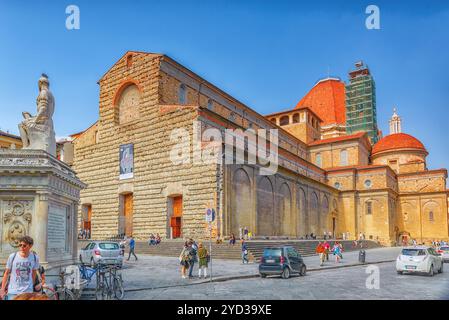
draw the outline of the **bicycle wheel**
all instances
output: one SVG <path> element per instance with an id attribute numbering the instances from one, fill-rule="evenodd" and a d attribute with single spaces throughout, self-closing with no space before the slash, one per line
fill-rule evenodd
<path id="1" fill-rule="evenodd" d="M 72 292 L 72 291 L 66 288 L 62 289 L 57 292 L 58 294 L 59 300 L 76 300 L 75 296 Z"/>
<path id="2" fill-rule="evenodd" d="M 54 290 L 49 288 L 45 288 L 47 289 L 44 289 L 44 293 L 49 299 L 50 300 L 59 300 L 58 294 L 57 291 Z"/>
<path id="3" fill-rule="evenodd" d="M 96 280 L 97 280 L 96 292 L 95 293 L 96 300 L 103 300 L 103 296 L 104 286 L 104 275 L 103 273 L 99 273 Z"/>
<path id="4" fill-rule="evenodd" d="M 113 284 L 114 291 L 114 295 L 116 299 L 121 300 L 124 298 L 125 293 L 123 285 L 123 281 L 120 275 L 119 276 L 115 276 L 113 281 L 114 285 Z"/>

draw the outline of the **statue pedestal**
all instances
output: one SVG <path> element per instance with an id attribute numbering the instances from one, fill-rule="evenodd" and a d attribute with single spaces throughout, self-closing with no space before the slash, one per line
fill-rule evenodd
<path id="1" fill-rule="evenodd" d="M 80 193 L 85 186 L 76 176 L 74 171 L 64 163 L 42 150 L 20 150 L 0 149 L 0 269 L 4 269 L 8 255 L 19 250 L 17 239 L 25 235 L 31 236 L 34 240 L 33 250 L 37 253 L 43 266 L 47 269 L 55 268 L 71 264 L 77 261 L 77 215 Z"/>

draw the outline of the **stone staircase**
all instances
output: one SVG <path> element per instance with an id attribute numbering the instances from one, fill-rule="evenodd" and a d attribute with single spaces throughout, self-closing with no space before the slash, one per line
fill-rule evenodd
<path id="1" fill-rule="evenodd" d="M 318 244 L 319 240 L 251 240 L 247 242 L 250 261 L 258 261 L 263 253 L 263 249 L 269 247 L 275 247 L 288 245 L 294 247 L 304 256 L 310 256 L 315 254 L 315 249 Z M 184 242 L 183 240 L 173 239 L 175 240 L 163 240 L 160 244 L 149 246 L 146 241 L 136 241 L 136 247 L 135 251 L 137 255 L 144 254 L 159 256 L 164 256 L 177 257 L 180 255 Z M 212 256 L 216 259 L 241 259 L 241 246 L 239 241 L 234 246 L 230 246 L 227 241 L 220 244 L 212 243 Z M 366 240 L 362 242 L 365 249 L 380 247 L 382 246 L 373 241 Z M 357 250 L 360 248 L 353 248 L 352 241 L 339 241 L 343 244 L 344 251 L 350 251 Z M 91 240 L 79 240 L 78 249 L 83 247 Z M 202 242 L 209 251 L 209 243 L 207 240 Z M 332 247 L 334 241 L 331 239 L 329 242 Z"/>

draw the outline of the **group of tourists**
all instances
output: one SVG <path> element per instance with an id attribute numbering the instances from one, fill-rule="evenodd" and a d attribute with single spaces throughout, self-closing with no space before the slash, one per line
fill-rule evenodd
<path id="1" fill-rule="evenodd" d="M 24 236 L 19 239 L 19 251 L 11 254 L 8 258 L 0 289 L 0 300 L 29 300 L 47 300 L 46 296 L 40 293 L 45 285 L 45 278 L 43 269 L 40 266 L 39 257 L 32 249 L 34 242 L 32 238 L 28 236 Z"/>
<path id="2" fill-rule="evenodd" d="M 161 243 L 161 238 L 158 232 L 155 237 L 153 233 L 151 233 L 149 237 L 148 243 L 150 246 L 153 245 L 159 245 L 157 244 Z"/>
<path id="3" fill-rule="evenodd" d="M 449 243 L 443 240 L 434 240 L 432 241 L 432 245 L 434 248 L 438 248 L 442 246 L 447 246 L 448 244 Z"/>
<path id="4" fill-rule="evenodd" d="M 329 253 L 332 253 L 335 257 L 335 262 L 340 264 L 340 260 L 344 257 L 342 255 L 343 247 L 341 243 L 337 241 L 336 240 L 334 244 L 331 249 L 331 247 L 328 241 L 325 240 L 324 242 L 319 242 L 315 250 L 318 255 L 319 253 L 320 265 L 322 267 L 325 261 L 329 261 Z"/>
<path id="5" fill-rule="evenodd" d="M 90 239 L 91 237 L 91 231 L 88 229 L 81 229 L 78 234 L 78 239 Z"/>
<path id="6" fill-rule="evenodd" d="M 179 257 L 181 268 L 181 274 L 183 279 L 189 278 L 190 279 L 194 278 L 193 272 L 194 268 L 195 262 L 198 262 L 198 276 L 200 279 L 203 273 L 205 279 L 207 276 L 208 264 L 210 260 L 210 256 L 208 251 L 205 247 L 202 242 L 197 243 L 192 239 L 188 239 L 184 244 L 184 246 Z M 188 271 L 188 277 L 187 274 L 187 269 Z"/>
<path id="7" fill-rule="evenodd" d="M 241 226 L 239 229 L 239 239 L 247 240 L 251 240 L 251 239 L 253 236 L 252 232 L 251 232 L 246 226 L 242 228 Z"/>

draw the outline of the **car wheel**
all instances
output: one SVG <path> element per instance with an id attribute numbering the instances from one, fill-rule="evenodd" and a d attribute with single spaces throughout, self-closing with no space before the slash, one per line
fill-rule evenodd
<path id="1" fill-rule="evenodd" d="M 433 277 L 434 275 L 434 270 L 433 265 L 431 265 L 428 273 L 428 276 Z"/>
<path id="2" fill-rule="evenodd" d="M 283 270 L 282 274 L 281 275 L 282 278 L 284 279 L 288 279 L 290 276 L 290 271 L 288 267 L 285 267 Z"/>
<path id="3" fill-rule="evenodd" d="M 266 278 L 267 275 L 266 274 L 262 274 L 261 272 L 260 277 L 262 278 Z"/>
<path id="4" fill-rule="evenodd" d="M 404 273 L 401 271 L 397 271 L 397 274 L 402 275 Z"/>
<path id="5" fill-rule="evenodd" d="M 306 267 L 304 264 L 302 267 L 301 265 L 300 272 L 300 276 L 305 276 L 306 274 Z"/>

